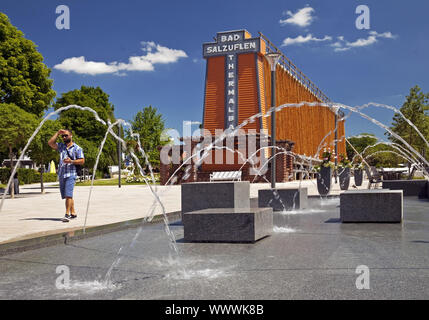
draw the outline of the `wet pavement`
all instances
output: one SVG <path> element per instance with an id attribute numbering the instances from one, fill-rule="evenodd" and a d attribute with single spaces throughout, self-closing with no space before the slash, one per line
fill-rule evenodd
<path id="1" fill-rule="evenodd" d="M 0 299 L 246 299 L 429 299 L 429 201 L 408 197 L 404 199 L 404 220 L 402 224 L 340 224 L 339 219 L 339 197 L 323 200 L 311 197 L 309 209 L 275 214 L 273 235 L 254 244 L 184 243 L 183 238 L 183 227 L 180 222 L 171 222 L 170 227 L 177 239 L 178 255 L 171 248 L 163 224 L 149 225 L 74 241 L 67 244 L 42 248 L 0 257 Z M 361 274 L 356 272 L 357 266 L 367 266 L 369 270 L 369 289 L 357 289 L 356 283 Z M 104 283 L 106 275 L 112 265 L 110 282 Z M 66 288 L 68 272 L 70 281 Z"/>

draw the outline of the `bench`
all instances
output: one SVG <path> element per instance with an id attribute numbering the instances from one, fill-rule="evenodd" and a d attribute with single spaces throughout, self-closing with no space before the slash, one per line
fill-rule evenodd
<path id="1" fill-rule="evenodd" d="M 210 182 L 215 181 L 230 181 L 232 180 L 237 181 L 241 181 L 241 177 L 242 173 L 241 171 L 224 171 L 220 172 L 214 172 L 210 174 Z"/>
<path id="2" fill-rule="evenodd" d="M 77 180 L 80 182 L 83 182 L 88 180 L 92 180 L 92 175 L 84 175 L 80 176 L 77 176 Z"/>
<path id="3" fill-rule="evenodd" d="M 374 184 L 374 188 L 377 188 L 379 183 L 382 183 L 382 175 L 381 173 L 377 171 L 376 167 L 372 166 L 369 169 L 366 165 L 365 168 L 365 170 L 369 181 L 368 185 L 368 189 L 371 189 L 371 185 Z"/>

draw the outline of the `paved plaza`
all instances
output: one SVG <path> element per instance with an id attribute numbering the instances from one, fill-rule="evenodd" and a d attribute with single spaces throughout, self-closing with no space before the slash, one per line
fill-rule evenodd
<path id="1" fill-rule="evenodd" d="M 84 225 L 90 187 L 76 187 L 74 193 L 75 205 L 78 218 L 67 223 L 60 222 L 65 213 L 64 202 L 60 196 L 56 183 L 48 183 L 45 194 L 40 194 L 40 184 L 26 185 L 20 188 L 20 194 L 14 199 L 6 199 L 3 209 L 0 213 L 0 246 L 5 243 L 54 234 L 71 230 L 82 229 Z M 98 186 L 93 188 L 87 218 L 86 227 L 92 227 L 124 222 L 153 215 L 161 215 L 162 211 L 147 185 L 126 186 L 119 188 L 115 186 Z M 167 213 L 181 212 L 181 186 L 154 186 Z M 309 195 L 318 196 L 316 180 L 304 180 L 301 182 L 297 181 L 286 183 L 278 183 L 277 187 L 307 187 Z M 251 198 L 257 198 L 259 189 L 269 188 L 269 184 L 251 184 L 250 193 Z M 339 195 L 339 184 L 333 184 L 332 195 Z M 364 181 L 361 188 L 366 188 L 368 182 Z M 352 180 L 350 185 L 354 185 Z"/>
<path id="2" fill-rule="evenodd" d="M 323 199 L 310 197 L 308 209 L 275 214 L 273 235 L 254 244 L 198 243 L 184 243 L 183 238 L 183 227 L 179 221 L 171 221 L 170 228 L 177 240 L 178 255 L 171 249 L 163 224 L 146 224 L 140 227 L 74 241 L 69 243 L 0 256 L 0 299 L 7 299 L 348 299 L 429 299 L 429 201 L 410 197 L 404 198 L 404 221 L 400 224 L 340 224 L 339 219 L 339 198 Z M 356 272 L 357 266 L 367 266 L 369 273 L 369 289 L 357 289 L 356 283 L 359 276 Z M 70 282 L 67 288 L 57 287 L 62 268 L 69 270 Z M 98 187 L 93 198 L 101 200 L 102 194 Z M 138 195 L 141 187 L 129 188 Z M 109 273 L 111 282 L 103 283 Z M 46 199 L 57 196 L 47 194 Z M 78 194 L 86 190 L 78 188 Z M 35 212 L 36 218 L 42 214 Z M 35 219 L 33 223 L 43 223 Z"/>

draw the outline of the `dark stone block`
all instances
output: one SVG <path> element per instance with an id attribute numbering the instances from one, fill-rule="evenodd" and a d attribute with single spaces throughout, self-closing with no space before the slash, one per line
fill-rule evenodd
<path id="1" fill-rule="evenodd" d="M 427 192 L 427 188 L 428 180 L 420 180 L 386 180 L 382 182 L 382 189 L 399 190 L 403 190 L 403 196 L 417 196 L 420 198 L 425 198 L 428 196 Z"/>
<path id="2" fill-rule="evenodd" d="M 403 216 L 403 194 L 402 190 L 363 190 L 347 191 L 340 194 L 340 218 L 342 223 L 353 222 L 379 222 L 398 223 L 402 222 Z"/>
<path id="3" fill-rule="evenodd" d="M 184 235 L 185 241 L 190 242 L 254 242 L 271 234 L 273 229 L 273 213 L 271 208 L 255 208 L 245 209 L 223 208 L 213 208 L 190 212 L 183 214 Z"/>
<path id="4" fill-rule="evenodd" d="M 181 205 L 182 213 L 205 209 L 212 208 L 250 208 L 250 183 L 247 181 L 235 182 L 206 182 L 186 183 L 181 185 Z"/>
<path id="5" fill-rule="evenodd" d="M 258 191 L 258 206 L 262 208 L 263 207 L 269 207 L 273 208 L 273 211 L 280 211 L 298 209 L 303 209 L 307 207 L 308 197 L 308 192 L 307 188 L 300 188 L 302 189 L 294 188 L 287 189 L 275 189 L 279 195 L 276 196 L 275 192 L 271 189 L 263 189 Z"/>

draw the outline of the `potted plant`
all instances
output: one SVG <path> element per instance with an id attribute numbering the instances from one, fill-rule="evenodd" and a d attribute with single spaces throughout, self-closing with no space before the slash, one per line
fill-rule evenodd
<path id="1" fill-rule="evenodd" d="M 333 164 L 331 160 L 332 154 L 329 149 L 327 150 L 325 149 L 322 155 L 322 160 L 321 164 L 315 167 L 316 171 L 318 172 L 317 177 L 317 185 L 318 191 L 321 196 L 325 196 L 328 195 L 331 189 L 331 184 L 333 169 Z"/>
<path id="2" fill-rule="evenodd" d="M 363 181 L 363 177 L 364 165 L 362 162 L 356 161 L 355 161 L 353 165 L 354 181 L 356 186 L 361 186 Z"/>
<path id="3" fill-rule="evenodd" d="M 350 172 L 352 165 L 351 166 L 351 161 L 347 159 L 348 158 L 344 155 L 342 153 L 339 157 L 338 172 L 340 185 L 340 189 L 342 190 L 346 190 L 349 188 L 350 178 Z"/>

